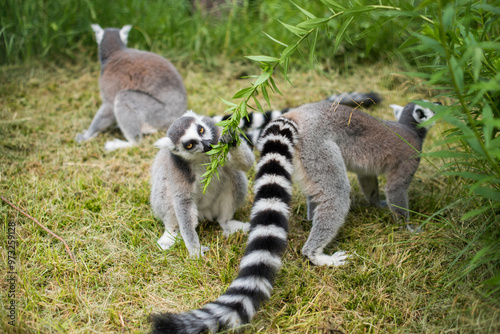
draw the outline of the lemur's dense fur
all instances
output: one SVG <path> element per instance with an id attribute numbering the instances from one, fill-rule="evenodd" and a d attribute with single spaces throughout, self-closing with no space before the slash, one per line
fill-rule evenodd
<path id="1" fill-rule="evenodd" d="M 80 142 L 91 139 L 112 125 L 117 123 L 127 141 L 116 139 L 105 144 L 105 149 L 109 151 L 116 149 L 135 145 L 141 140 L 143 135 L 160 130 L 167 130 L 174 120 L 181 116 L 187 109 L 187 94 L 181 76 L 172 64 L 166 59 L 153 53 L 127 48 L 127 37 L 132 26 L 128 25 L 120 29 L 110 28 L 102 29 L 98 24 L 92 24 L 99 47 L 99 58 L 101 65 L 101 74 L 99 80 L 102 104 L 87 130 L 76 136 L 76 141 Z"/>
<path id="2" fill-rule="evenodd" d="M 253 112 L 248 114 L 248 116 L 242 119 L 239 125 L 245 135 L 245 137 L 251 146 L 255 145 L 259 137 L 262 130 L 273 120 L 290 110 L 291 108 L 287 107 L 281 110 L 277 110 L 267 111 L 263 113 L 259 112 Z M 377 93 L 366 93 L 353 92 L 349 93 L 334 94 L 325 99 L 325 100 L 340 104 L 363 109 L 371 106 L 380 102 L 382 99 Z M 211 117 L 217 122 L 227 120 L 232 114 L 228 114 L 223 116 L 218 115 Z"/>
<path id="3" fill-rule="evenodd" d="M 232 220 L 235 210 L 244 203 L 247 192 L 247 178 L 245 173 L 252 167 L 254 160 L 254 154 L 246 143 L 242 142 L 239 146 L 232 146 L 229 152 L 226 164 L 218 169 L 218 177 L 214 177 L 205 194 L 202 193 L 201 179 L 206 170 L 205 164 L 210 162 L 210 156 L 205 153 L 220 140 L 224 142 L 232 139 L 230 135 L 224 136 L 220 139 L 221 130 L 211 118 L 201 116 L 189 111 L 171 125 L 165 137 L 157 141 L 156 146 L 160 148 L 153 165 L 151 180 L 152 184 L 151 203 L 153 211 L 158 218 L 162 220 L 165 226 L 165 232 L 157 243 L 164 249 L 168 249 L 175 243 L 176 237 L 180 233 L 191 256 L 201 256 L 206 248 L 201 246 L 196 230 L 199 220 L 206 219 L 219 221 L 225 236 L 239 230 L 248 231 L 250 224 Z"/>
<path id="4" fill-rule="evenodd" d="M 294 109 L 273 121 L 264 129 L 258 144 L 261 156 L 257 166 L 254 189 L 255 200 L 251 213 L 251 226 L 246 250 L 241 262 L 238 276 L 221 297 L 199 309 L 180 314 L 152 315 L 153 333 L 166 333 L 189 334 L 218 331 L 225 328 L 235 328 L 251 321 L 263 302 L 270 298 L 274 278 L 281 266 L 281 256 L 287 244 L 288 220 L 292 190 L 292 173 L 297 178 L 302 189 L 310 198 L 312 221 L 312 230 L 301 252 L 315 265 L 341 265 L 347 257 L 342 251 L 329 256 L 323 253 L 324 247 L 335 237 L 349 210 L 349 181 L 347 177 L 347 169 L 357 173 L 365 195 L 370 202 L 378 202 L 377 175 L 387 174 L 386 196 L 391 210 L 397 216 L 408 217 L 407 189 L 419 163 L 417 154 L 421 149 L 426 130 L 416 126 L 432 116 L 432 111 L 411 103 L 404 107 L 395 109 L 398 122 L 380 121 L 361 111 L 327 101 L 323 101 Z"/>

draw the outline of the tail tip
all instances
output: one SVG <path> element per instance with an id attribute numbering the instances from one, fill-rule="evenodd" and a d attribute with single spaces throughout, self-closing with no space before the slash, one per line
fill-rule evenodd
<path id="1" fill-rule="evenodd" d="M 159 313 L 155 314 L 151 314 L 148 319 L 151 324 L 152 329 L 150 334 L 171 334 L 180 333 L 179 323 L 176 319 L 174 314 L 166 313 Z"/>

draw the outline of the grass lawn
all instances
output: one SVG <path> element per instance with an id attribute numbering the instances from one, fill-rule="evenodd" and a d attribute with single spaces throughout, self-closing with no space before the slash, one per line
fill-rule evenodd
<path id="1" fill-rule="evenodd" d="M 118 130 L 109 131 L 88 142 L 76 144 L 74 136 L 87 128 L 100 104 L 98 84 L 99 66 L 96 60 L 60 68 L 45 65 L 0 68 L 0 194 L 27 212 L 66 241 L 75 257 L 76 263 L 71 260 L 63 244 L 3 201 L 0 205 L 0 232 L 1 280 L 0 333 L 140 333 L 149 330 L 147 318 L 150 313 L 160 311 L 179 312 L 197 308 L 219 296 L 236 276 L 239 260 L 244 251 L 246 235 L 240 234 L 225 238 L 216 224 L 204 222 L 199 226 L 200 242 L 211 249 L 203 259 L 190 259 L 182 242 L 165 252 L 155 244 L 164 230 L 162 223 L 153 218 L 149 204 L 149 169 L 156 152 L 153 144 L 162 134 L 149 135 L 138 147 L 107 153 L 103 149 L 104 142 L 122 136 Z M 345 250 L 353 256 L 347 266 L 332 268 L 312 266 L 299 252 L 310 230 L 310 222 L 306 220 L 305 198 L 297 191 L 293 197 L 289 246 L 272 297 L 247 328 L 247 333 L 500 333 L 500 308 L 481 295 L 478 285 L 483 278 L 480 270 L 473 276 L 451 283 L 458 265 L 467 254 L 452 265 L 465 243 L 460 237 L 468 225 L 459 220 L 461 208 L 446 209 L 425 223 L 425 233 L 411 234 L 394 225 L 389 210 L 367 207 L 353 175 L 349 175 L 352 182 L 352 207 L 345 226 L 327 251 Z M 396 73 L 398 69 L 385 64 L 371 66 L 291 73 L 293 85 L 277 80 L 283 95 L 272 96 L 273 109 L 320 100 L 337 91 L 377 91 L 385 100 L 368 112 L 379 117 L 392 120 L 391 103 L 404 104 L 413 99 L 432 99 L 432 92 Z M 198 65 L 179 67 L 187 88 L 190 108 L 201 114 L 216 115 L 225 109 L 218 96 L 228 99 L 239 89 L 250 85 L 249 79 L 237 79 L 242 73 L 257 74 L 257 68 L 235 63 L 221 64 L 210 70 Z M 450 203 L 451 183 L 439 174 L 431 163 L 423 161 L 410 189 L 410 205 L 413 221 L 421 222 Z M 423 150 L 431 150 L 433 142 L 440 139 L 445 125 L 437 124 L 430 132 Z M 253 195 L 249 193 L 246 206 L 237 212 L 237 219 L 248 221 Z M 9 264 L 8 247 L 9 235 L 18 241 L 14 261 Z M 9 306 L 15 301 L 16 326 L 9 325 Z M 16 272 L 17 281 L 10 285 L 10 271 Z M 6 292 L 15 289 L 15 299 Z M 14 234 L 8 224 L 16 225 Z M 443 162 L 431 161 L 438 166 Z"/>

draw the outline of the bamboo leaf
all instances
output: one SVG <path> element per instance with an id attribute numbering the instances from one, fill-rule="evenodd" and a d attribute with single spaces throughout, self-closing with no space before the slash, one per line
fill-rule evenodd
<path id="1" fill-rule="evenodd" d="M 251 93 L 253 91 L 253 87 L 246 87 L 248 88 L 244 88 L 238 91 L 232 98 L 235 99 L 246 97 L 248 97 Z"/>
<path id="2" fill-rule="evenodd" d="M 265 32 L 263 32 L 267 37 L 278 44 L 283 45 L 281 46 L 287 47 L 288 45 L 274 38 Z"/>
<path id="3" fill-rule="evenodd" d="M 334 50 L 333 53 L 334 54 L 335 54 L 346 32 L 349 25 L 350 25 L 354 18 L 354 16 L 353 16 L 345 22 L 343 24 L 339 30 L 339 32 L 336 37 Z"/>
<path id="4" fill-rule="evenodd" d="M 478 81 L 482 65 L 482 60 L 484 57 L 482 49 L 479 47 L 475 47 L 473 51 L 472 62 L 473 76 L 475 81 Z"/>
<path id="5" fill-rule="evenodd" d="M 330 18 L 318 18 L 314 19 L 310 19 L 300 22 L 296 27 L 302 28 L 307 30 L 321 28 L 327 24 L 330 20 Z"/>
<path id="6" fill-rule="evenodd" d="M 263 83 L 268 80 L 271 75 L 271 72 L 267 71 L 264 71 L 260 76 L 254 83 L 255 86 L 257 86 Z"/>
<path id="7" fill-rule="evenodd" d="M 230 101 L 228 101 L 220 97 L 218 98 L 225 104 L 232 107 L 236 107 L 238 105 Z"/>
<path id="8" fill-rule="evenodd" d="M 279 61 L 279 59 L 277 58 L 263 55 L 260 55 L 256 56 L 246 56 L 244 57 L 252 60 L 267 63 L 274 63 Z"/>
<path id="9" fill-rule="evenodd" d="M 345 9 L 345 7 L 341 5 L 341 4 L 336 1 L 332 0 L 321 0 L 321 2 L 325 4 L 328 7 L 332 9 L 336 9 L 338 11 L 344 11 Z"/>
<path id="10" fill-rule="evenodd" d="M 257 96 L 252 96 L 256 105 L 258 109 L 258 110 L 263 111 L 263 109 L 259 101 L 256 97 Z M 248 114 L 247 117 L 248 119 Z"/>
<path id="11" fill-rule="evenodd" d="M 491 108 L 489 104 L 485 104 L 483 108 L 483 125 L 484 139 L 486 147 L 490 147 L 490 142 L 493 136 L 493 125 L 491 121 L 492 119 L 493 121 L 493 114 Z"/>
<path id="12" fill-rule="evenodd" d="M 280 64 L 284 64 L 282 63 L 287 60 L 296 50 L 298 46 L 297 44 L 293 44 L 295 45 L 291 45 L 284 49 L 281 55 L 280 62 Z M 286 72 L 288 69 L 288 65 L 287 67 L 286 65 L 287 69 Z"/>
<path id="13" fill-rule="evenodd" d="M 279 20 L 278 20 L 286 29 L 295 34 L 299 36 L 301 36 L 307 33 L 308 31 L 308 30 L 301 28 L 288 24 L 285 23 Z"/>
<path id="14" fill-rule="evenodd" d="M 456 81 L 457 86 L 460 91 L 463 91 L 464 87 L 464 74 L 463 69 L 458 63 L 455 57 L 451 56 L 450 61 L 451 68 Z"/>
<path id="15" fill-rule="evenodd" d="M 295 3 L 292 1 L 291 1 L 293 5 L 294 5 L 303 13 L 308 17 L 312 19 L 312 18 L 316 18 L 316 16 L 299 6 Z"/>
<path id="16" fill-rule="evenodd" d="M 266 85 L 262 85 L 261 88 L 262 93 L 269 107 L 271 108 L 271 105 L 268 93 L 266 87 Z"/>
<path id="17" fill-rule="evenodd" d="M 274 79 L 271 76 L 269 79 L 270 83 L 271 81 L 272 88 L 274 91 L 281 95 L 283 95 L 275 83 Z"/>
<path id="18" fill-rule="evenodd" d="M 247 116 L 247 102 L 248 101 L 244 100 L 240 103 L 240 113 L 241 117 L 243 117 Z M 238 127 L 239 123 L 239 119 L 238 121 L 235 125 L 235 127 Z"/>
<path id="19" fill-rule="evenodd" d="M 309 60 L 311 68 L 313 67 L 314 63 L 314 56 L 317 42 L 319 30 L 316 30 L 313 35 L 312 37 L 312 41 L 310 45 L 309 58 Z"/>

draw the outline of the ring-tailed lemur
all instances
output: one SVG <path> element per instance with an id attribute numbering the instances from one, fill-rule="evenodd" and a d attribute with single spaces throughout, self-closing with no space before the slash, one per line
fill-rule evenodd
<path id="1" fill-rule="evenodd" d="M 263 113 L 259 112 L 253 112 L 248 114 L 248 117 L 244 117 L 240 122 L 239 126 L 242 130 L 248 142 L 251 146 L 255 146 L 262 130 L 273 120 L 290 110 L 290 108 L 289 107 L 279 110 L 267 111 Z M 366 93 L 352 92 L 350 93 L 333 94 L 325 100 L 353 107 L 367 108 L 378 103 L 383 99 L 376 93 Z M 227 120 L 232 114 L 227 114 L 223 116 L 218 115 L 211 117 L 217 122 Z"/>
<path id="2" fill-rule="evenodd" d="M 97 24 L 90 25 L 95 33 L 99 49 L 99 57 L 101 64 L 101 73 L 99 81 L 102 103 L 89 128 L 74 139 L 79 142 L 91 139 L 115 123 L 117 123 L 127 141 L 117 139 L 106 142 L 105 149 L 109 151 L 120 148 L 133 146 L 141 140 L 143 134 L 152 133 L 160 129 L 166 130 L 172 123 L 186 111 L 187 105 L 187 94 L 181 76 L 172 64 L 166 59 L 156 54 L 126 47 L 128 34 L 132 26 L 127 25 L 120 29 L 109 28 L 103 29 Z"/>
<path id="3" fill-rule="evenodd" d="M 292 192 L 292 174 L 296 175 L 305 193 L 311 197 L 314 204 L 312 228 L 308 240 L 301 251 L 315 265 L 342 265 L 347 257 L 342 251 L 328 256 L 322 251 L 336 235 L 348 212 L 350 203 L 349 197 L 350 187 L 346 170 L 352 170 L 361 176 L 362 188 L 367 198 L 372 199 L 375 189 L 374 178 L 384 172 L 387 176 L 386 194 L 391 210 L 395 215 L 408 217 L 407 189 L 419 163 L 417 151 L 421 150 L 426 131 L 417 125 L 435 115 L 432 111 L 411 103 L 396 112 L 399 122 L 380 121 L 365 113 L 332 102 L 324 101 L 295 108 L 273 121 L 265 128 L 257 145 L 262 155 L 257 165 L 254 187 L 255 197 L 251 215 L 251 225 L 245 253 L 241 261 L 238 276 L 221 297 L 197 310 L 179 314 L 152 315 L 153 333 L 166 333 L 189 334 L 218 331 L 224 328 L 234 328 L 250 322 L 262 303 L 270 298 L 274 279 L 281 266 L 281 256 L 287 246 L 288 219 Z"/>
<path id="4" fill-rule="evenodd" d="M 247 192 L 247 178 L 245 172 L 251 168 L 255 159 L 252 151 L 244 140 L 239 146 L 234 145 L 230 149 L 226 164 L 218 169 L 218 177 L 213 178 L 210 185 L 205 194 L 202 193 L 201 179 L 206 170 L 205 164 L 210 162 L 210 156 L 206 154 L 219 140 L 221 130 L 211 118 L 200 116 L 190 110 L 171 125 L 165 137 L 157 141 L 155 145 L 160 148 L 152 167 L 152 176 L 151 205 L 156 216 L 164 222 L 165 232 L 158 242 L 162 249 L 168 249 L 174 244 L 179 231 L 191 256 L 203 255 L 205 247 L 201 247 L 198 236 L 195 229 L 201 219 L 217 220 L 223 230 L 225 236 L 240 230 L 248 231 L 250 224 L 232 220 L 235 210 L 244 203 Z M 232 139 L 231 135 L 225 135 L 220 139 L 223 143 Z"/>

